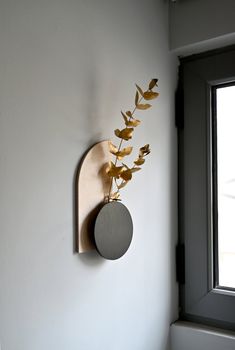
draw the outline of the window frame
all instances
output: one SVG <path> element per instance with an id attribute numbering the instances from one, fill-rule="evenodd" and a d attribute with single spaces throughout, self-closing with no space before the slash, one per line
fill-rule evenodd
<path id="1" fill-rule="evenodd" d="M 218 180 L 217 171 L 218 167 L 217 162 L 217 89 L 233 86 L 235 86 L 235 80 L 226 83 L 222 83 L 217 85 L 212 86 L 211 93 L 211 116 L 212 120 L 211 124 L 212 136 L 212 162 L 213 174 L 212 179 L 213 197 L 214 197 L 212 210 L 213 214 L 213 246 L 214 256 L 213 265 L 214 263 L 213 270 L 213 284 L 216 289 L 220 290 L 231 291 L 235 292 L 235 288 L 231 287 L 227 287 L 219 284 L 219 259 L 218 254 L 219 256 L 218 241 Z"/>
<path id="2" fill-rule="evenodd" d="M 235 330 L 235 292 L 216 286 L 216 275 L 213 262 L 218 248 L 214 238 L 216 231 L 216 221 L 212 211 L 216 212 L 215 202 L 216 170 L 215 158 L 216 154 L 215 140 L 216 118 L 212 118 L 212 104 L 215 113 L 214 87 L 223 84 L 235 81 L 235 46 L 229 47 L 187 57 L 180 58 L 179 79 L 179 87 L 181 104 L 180 119 L 184 122 L 179 123 L 178 134 L 179 216 L 179 243 L 185 247 L 185 283 L 180 284 L 180 318 L 207 324 L 214 326 Z"/>

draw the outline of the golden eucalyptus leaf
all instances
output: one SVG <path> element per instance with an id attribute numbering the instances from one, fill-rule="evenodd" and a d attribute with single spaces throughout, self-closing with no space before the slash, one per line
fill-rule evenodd
<path id="1" fill-rule="evenodd" d="M 109 163 L 109 167 L 107 173 L 110 177 L 112 177 L 119 178 L 121 174 L 125 169 L 123 166 L 118 166 L 120 167 L 114 166 L 116 165 L 112 162 Z"/>
<path id="2" fill-rule="evenodd" d="M 149 90 L 151 90 L 156 86 L 157 86 L 158 79 L 152 79 L 149 84 Z"/>
<path id="3" fill-rule="evenodd" d="M 139 100 L 139 95 L 138 91 L 136 91 L 135 100 L 135 104 L 137 107 Z"/>
<path id="4" fill-rule="evenodd" d="M 137 104 L 136 107 L 137 109 L 142 110 L 146 110 L 150 108 L 152 106 L 149 104 Z"/>
<path id="5" fill-rule="evenodd" d="M 120 130 L 119 129 L 115 129 L 114 132 L 117 137 L 120 137 Z"/>
<path id="6" fill-rule="evenodd" d="M 129 170 L 133 173 L 138 171 L 142 169 L 139 167 L 134 167 Z"/>
<path id="7" fill-rule="evenodd" d="M 108 173 L 112 167 L 112 163 L 113 165 L 112 161 L 109 161 L 106 165 L 106 173 Z"/>
<path id="8" fill-rule="evenodd" d="M 130 146 L 130 147 L 123 148 L 121 151 L 117 152 L 116 153 L 117 158 L 120 160 L 124 157 L 128 155 L 132 152 L 133 147 Z"/>
<path id="9" fill-rule="evenodd" d="M 107 164 L 106 162 L 102 168 L 102 171 L 105 171 L 103 172 L 107 174 L 110 169 L 110 162 L 107 162 Z"/>
<path id="10" fill-rule="evenodd" d="M 133 128 L 126 128 L 120 131 L 122 132 L 120 134 L 121 138 L 122 138 L 127 141 L 128 140 L 132 138 L 132 134 L 134 130 Z"/>
<path id="11" fill-rule="evenodd" d="M 132 134 L 134 130 L 133 128 L 124 128 L 126 129 L 122 129 L 121 131 L 118 129 L 115 130 L 115 135 L 118 137 L 127 141 L 132 138 Z"/>
<path id="12" fill-rule="evenodd" d="M 132 173 L 131 169 L 126 169 L 128 170 L 124 170 L 121 174 L 120 177 L 125 181 L 130 181 L 132 178 Z"/>
<path id="13" fill-rule="evenodd" d="M 110 153 L 115 154 L 118 150 L 118 149 L 115 145 L 114 146 L 110 140 L 109 143 L 109 149 Z"/>
<path id="14" fill-rule="evenodd" d="M 126 126 L 128 122 L 128 119 L 126 115 L 121 111 L 121 113 L 125 122 Z"/>
<path id="15" fill-rule="evenodd" d="M 137 89 L 139 92 L 142 97 L 144 94 L 143 90 L 136 84 L 135 84 Z"/>
<path id="16" fill-rule="evenodd" d="M 152 100 L 158 97 L 159 95 L 159 93 L 151 91 L 147 91 L 145 92 L 144 92 L 143 96 L 145 100 Z"/>
<path id="17" fill-rule="evenodd" d="M 118 185 L 118 189 L 121 189 L 127 185 L 128 181 L 122 181 L 120 185 Z"/>
<path id="18" fill-rule="evenodd" d="M 144 146 L 140 148 L 139 153 L 139 154 L 142 158 L 143 155 L 148 155 L 149 154 L 151 150 L 150 151 L 150 146 L 151 145 L 148 144 L 144 145 Z"/>
<path id="19" fill-rule="evenodd" d="M 110 149 L 110 153 L 114 155 L 115 157 L 117 153 L 117 151 L 111 151 Z"/>
<path id="20" fill-rule="evenodd" d="M 133 148 L 132 146 L 129 146 L 124 148 L 120 151 L 126 155 L 128 155 L 132 152 Z"/>
<path id="21" fill-rule="evenodd" d="M 132 118 L 132 120 L 129 120 L 125 121 L 126 126 L 129 127 L 137 127 L 141 122 L 140 120 Z"/>
<path id="22" fill-rule="evenodd" d="M 138 159 L 134 161 L 135 165 L 139 165 L 137 166 L 144 164 L 145 160 L 144 158 L 140 157 Z"/>

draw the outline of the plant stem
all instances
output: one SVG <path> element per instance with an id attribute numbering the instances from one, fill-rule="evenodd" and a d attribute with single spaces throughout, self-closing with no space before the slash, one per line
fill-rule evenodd
<path id="1" fill-rule="evenodd" d="M 108 202 L 110 202 L 110 200 L 113 184 L 113 178 L 112 176 L 109 190 L 108 198 Z M 133 115 L 137 109 L 136 105 L 135 107 L 131 113 L 131 117 L 129 117 L 128 123 L 133 117 Z M 124 139 L 121 139 L 120 144 L 119 142 L 118 151 L 117 151 L 118 153 L 121 149 Z M 116 156 L 114 164 L 115 166 L 117 165 L 118 157 Z M 115 184 L 116 184 L 118 192 L 119 192 L 118 185 L 117 187 L 117 182 L 115 180 Z M 143 99 L 143 96 L 142 96 L 139 101 L 140 103 Z"/>

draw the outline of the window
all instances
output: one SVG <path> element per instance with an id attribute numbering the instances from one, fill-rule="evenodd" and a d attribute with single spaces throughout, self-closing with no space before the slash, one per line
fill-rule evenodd
<path id="1" fill-rule="evenodd" d="M 217 170 L 214 186 L 214 197 L 218 199 L 215 202 L 215 210 L 214 215 L 216 220 L 215 227 L 215 238 L 218 249 L 216 253 L 217 257 L 216 271 L 216 287 L 233 290 L 235 289 L 235 159 L 234 155 L 235 149 L 235 82 L 217 86 L 212 89 L 212 103 L 214 107 L 212 115 L 214 128 L 213 132 L 215 140 L 214 145 L 214 157 L 213 161 Z"/>
<path id="2" fill-rule="evenodd" d="M 180 78 L 179 89 L 182 107 L 178 120 L 179 166 L 179 241 L 185 248 L 185 280 L 180 287 L 181 318 L 213 325 L 235 330 L 235 254 L 235 139 L 235 46 L 198 55 L 182 58 L 180 64 Z"/>

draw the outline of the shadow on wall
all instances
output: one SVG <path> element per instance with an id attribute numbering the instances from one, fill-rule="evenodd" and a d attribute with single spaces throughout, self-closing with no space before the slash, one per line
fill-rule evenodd
<path id="1" fill-rule="evenodd" d="M 99 74 L 100 69 L 101 68 L 97 67 L 97 62 L 90 62 L 89 70 L 87 76 L 86 83 L 82 84 L 83 86 L 82 91 L 84 92 L 81 98 L 83 105 L 83 111 L 84 115 L 80 117 L 82 117 L 83 124 L 83 128 L 82 132 L 87 138 L 87 143 L 85 139 L 86 144 L 86 149 L 91 147 L 94 144 L 101 141 L 102 133 L 102 127 L 101 123 L 102 117 L 101 113 L 102 108 L 99 96 L 98 94 L 100 90 L 99 87 Z"/>
<path id="2" fill-rule="evenodd" d="M 79 126 L 82 130 L 82 134 L 84 138 L 82 142 L 86 150 L 96 143 L 101 140 L 102 132 L 101 133 L 102 127 L 99 123 L 100 119 L 100 109 L 99 96 L 97 95 L 99 78 L 97 73 L 100 67 L 96 67 L 97 63 L 91 61 L 86 76 L 86 81 L 81 83 L 82 87 L 80 91 L 83 91 L 83 95 L 78 98 L 82 103 L 78 110 L 82 115 L 78 116 L 79 120 Z M 80 158 L 74 171 L 72 185 L 72 192 L 73 226 L 73 253 L 78 255 L 79 260 L 87 265 L 92 266 L 103 263 L 104 261 L 97 252 L 96 250 L 80 254 L 78 254 L 78 202 L 77 198 L 78 188 L 77 178 L 79 174 L 80 167 L 85 156 L 88 151 L 86 151 Z M 92 61 L 93 60 L 93 55 L 88 55 Z"/>
<path id="3" fill-rule="evenodd" d="M 104 81 L 104 76 L 103 72 L 104 68 L 101 64 L 102 60 L 97 59 L 97 54 L 91 53 L 87 56 L 89 61 L 89 68 L 86 73 L 86 78 L 84 82 L 82 80 L 80 90 L 83 92 L 79 99 L 82 105 L 77 109 L 83 114 L 78 116 L 79 120 L 79 131 L 82 136 L 82 146 L 87 150 L 80 158 L 75 169 L 73 176 L 72 194 L 73 222 L 73 254 L 78 253 L 78 239 L 77 235 L 78 229 L 78 202 L 77 198 L 78 188 L 77 178 L 79 174 L 79 169 L 86 154 L 93 145 L 103 140 L 104 118 L 106 116 L 102 116 L 103 110 L 101 103 L 100 92 L 100 76 Z M 104 260 L 95 249 L 94 251 L 78 254 L 79 259 L 84 263 L 91 266 L 101 264 Z M 106 110 L 110 110 L 106 100 L 111 101 L 113 100 L 109 98 L 102 102 L 106 104 Z M 107 89 L 106 93 L 113 95 L 113 89 L 109 89 L 107 85 L 106 89 Z M 91 213 L 92 218 L 100 208 L 100 207 L 95 208 L 95 213 Z M 90 231 L 93 231 L 91 226 Z"/>
<path id="4" fill-rule="evenodd" d="M 78 110 L 83 114 L 79 116 L 79 123 L 80 133 L 82 136 L 82 147 L 89 148 L 93 146 L 96 143 L 101 141 L 103 136 L 104 122 L 104 118 L 106 118 L 112 109 L 113 102 L 111 103 L 114 91 L 118 89 L 113 80 L 110 80 L 105 89 L 106 94 L 110 95 L 110 98 L 105 97 L 105 110 L 107 111 L 104 116 L 102 116 L 103 110 L 101 103 L 102 99 L 99 95 L 99 80 L 100 82 L 99 76 L 102 76 L 102 80 L 107 79 L 103 77 L 102 70 L 105 68 L 96 64 L 103 61 L 99 60 L 92 62 L 94 55 L 89 55 L 89 71 L 87 71 L 87 77 L 84 82 L 81 82 L 82 88 L 81 87 L 82 95 L 78 97 L 82 104 L 80 109 Z M 77 178 L 79 174 L 79 170 L 83 160 L 87 152 L 86 151 L 80 158 L 73 174 L 72 197 L 73 219 L 73 252 L 74 254 L 78 252 L 78 239 L 77 235 L 78 229 L 78 204 L 77 197 L 78 189 Z M 92 265 L 103 262 L 103 258 L 95 251 L 79 254 L 78 255 L 79 259 L 85 263 L 85 264 Z M 100 208 L 99 205 L 91 214 L 92 218 Z M 107 102 L 112 105 L 108 107 Z M 93 231 L 91 226 L 90 232 Z"/>

